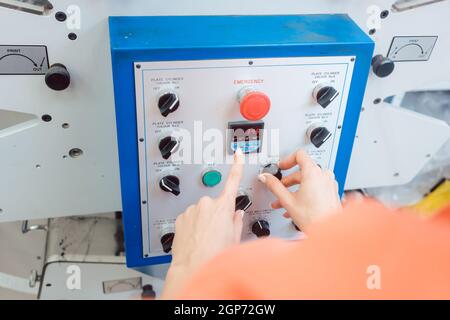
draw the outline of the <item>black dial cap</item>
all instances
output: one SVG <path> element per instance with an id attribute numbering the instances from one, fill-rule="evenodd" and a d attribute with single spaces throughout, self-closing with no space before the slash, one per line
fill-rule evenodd
<path id="1" fill-rule="evenodd" d="M 395 66 L 394 62 L 390 59 L 381 55 L 377 55 L 373 57 L 372 62 L 372 68 L 374 73 L 379 77 L 386 77 L 390 75 L 393 71 L 395 67 Z"/>
<path id="2" fill-rule="evenodd" d="M 259 220 L 255 222 L 254 222 L 252 226 L 252 232 L 258 237 L 265 237 L 270 235 L 270 227 L 269 223 L 265 220 Z"/>
<path id="3" fill-rule="evenodd" d="M 166 192 L 169 192 L 177 196 L 180 194 L 180 183 L 179 178 L 173 175 L 169 175 L 164 177 L 160 180 L 159 185 L 162 190 Z"/>
<path id="4" fill-rule="evenodd" d="M 241 210 L 245 211 L 252 205 L 252 201 L 250 199 L 248 195 L 241 195 L 236 198 L 235 206 L 236 212 L 237 210 Z"/>
<path id="5" fill-rule="evenodd" d="M 274 176 L 280 180 L 282 179 L 282 173 L 277 164 L 275 164 L 271 163 L 264 166 L 262 170 L 262 173 L 266 173 L 270 174 Z"/>
<path id="6" fill-rule="evenodd" d="M 152 285 L 148 284 L 142 287 L 142 291 L 141 296 L 143 299 L 154 299 L 156 296 L 156 294 L 154 290 Z"/>
<path id="7" fill-rule="evenodd" d="M 333 101 L 339 96 L 339 92 L 331 86 L 325 86 L 318 91 L 316 97 L 318 104 L 325 108 Z"/>
<path id="8" fill-rule="evenodd" d="M 48 70 L 45 75 L 45 81 L 48 87 L 54 90 L 59 91 L 65 90 L 70 84 L 70 79 L 71 81 L 70 75 L 67 69 L 64 65 L 57 63 L 58 64 L 53 64 Z"/>
<path id="9" fill-rule="evenodd" d="M 163 158 L 167 160 L 177 148 L 177 147 L 179 143 L 178 141 L 175 137 L 169 136 L 162 139 L 159 144 L 159 149 Z"/>
<path id="10" fill-rule="evenodd" d="M 311 131 L 310 138 L 311 141 L 313 145 L 317 148 L 318 148 L 324 143 L 331 137 L 331 134 L 327 128 L 323 127 L 317 127 Z"/>
<path id="11" fill-rule="evenodd" d="M 163 250 L 165 253 L 169 253 L 172 249 L 173 240 L 175 235 L 175 234 L 171 232 L 163 235 L 160 240 L 163 248 Z"/>
<path id="12" fill-rule="evenodd" d="M 177 110 L 180 104 L 179 98 L 178 98 L 177 94 L 170 92 L 169 93 L 165 93 L 161 95 L 158 101 L 158 106 L 161 113 L 164 117 L 166 117 L 171 113 Z"/>

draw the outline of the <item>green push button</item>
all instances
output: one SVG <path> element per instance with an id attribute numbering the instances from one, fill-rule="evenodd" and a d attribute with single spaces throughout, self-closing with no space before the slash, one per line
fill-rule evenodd
<path id="1" fill-rule="evenodd" d="M 216 170 L 209 170 L 203 174 L 202 181 L 205 186 L 209 187 L 213 187 L 217 185 L 221 182 L 222 176 L 220 172 Z"/>

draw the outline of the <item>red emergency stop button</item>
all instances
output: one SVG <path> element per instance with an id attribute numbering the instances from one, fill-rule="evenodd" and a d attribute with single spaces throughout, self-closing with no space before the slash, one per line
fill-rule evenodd
<path id="1" fill-rule="evenodd" d="M 253 121 L 260 120 L 266 116 L 270 110 L 271 102 L 268 96 L 262 92 L 254 90 L 250 88 L 243 88 L 239 93 L 240 111 L 243 117 L 247 119 Z"/>

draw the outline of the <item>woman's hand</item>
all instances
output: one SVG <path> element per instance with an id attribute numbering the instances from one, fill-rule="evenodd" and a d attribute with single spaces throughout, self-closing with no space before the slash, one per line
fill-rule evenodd
<path id="1" fill-rule="evenodd" d="M 338 192 L 338 186 L 332 171 L 328 170 L 322 170 L 310 157 L 306 152 L 300 150 L 279 162 L 279 168 L 282 170 L 290 169 L 298 165 L 300 170 L 282 178 L 281 181 L 272 175 L 268 174 L 263 174 L 259 175 L 259 180 L 264 183 L 267 187 L 278 199 L 278 200 L 271 204 L 274 209 L 284 208 L 286 210 L 285 217 L 290 217 L 299 228 L 303 230 L 310 224 L 328 215 L 342 210 Z M 287 188 L 296 185 L 300 185 L 297 191 L 292 192 Z"/>
<path id="2" fill-rule="evenodd" d="M 163 294 L 163 299 L 169 299 L 174 298 L 186 279 L 202 264 L 215 256 L 223 250 L 232 245 L 240 242 L 243 222 L 243 211 L 235 212 L 235 202 L 243 170 L 243 155 L 241 150 L 237 150 L 234 157 L 234 162 L 222 193 L 219 198 L 213 199 L 208 197 L 204 197 L 195 205 L 191 206 L 177 218 L 175 226 L 175 236 L 172 248 L 172 263 L 169 269 Z"/>

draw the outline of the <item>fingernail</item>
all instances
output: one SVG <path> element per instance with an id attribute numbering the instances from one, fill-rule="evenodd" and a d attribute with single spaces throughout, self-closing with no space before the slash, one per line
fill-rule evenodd
<path id="1" fill-rule="evenodd" d="M 243 153 L 240 147 L 238 147 L 237 149 L 236 147 L 235 153 L 236 155 L 241 156 Z"/>
<path id="2" fill-rule="evenodd" d="M 246 212 L 242 210 L 238 210 L 237 212 L 236 210 L 236 214 L 239 214 L 243 217 L 245 213 Z"/>
<path id="3" fill-rule="evenodd" d="M 262 174 L 258 175 L 258 179 L 261 181 L 259 182 L 266 183 L 266 175 L 268 174 L 264 173 L 266 174 Z"/>

